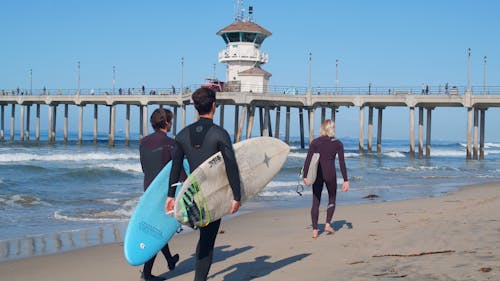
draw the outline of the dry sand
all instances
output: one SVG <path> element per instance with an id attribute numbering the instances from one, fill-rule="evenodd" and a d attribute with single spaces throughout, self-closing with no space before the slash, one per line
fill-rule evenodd
<path id="1" fill-rule="evenodd" d="M 419 280 L 500 280 L 500 183 L 490 183 L 470 187 L 443 197 L 337 207 L 333 225 L 336 233 L 331 235 L 322 232 L 316 240 L 311 237 L 309 209 L 292 209 L 269 211 L 260 211 L 224 221 L 222 225 L 224 232 L 218 236 L 209 280 Z M 122 244 L 112 244 L 57 254 L 0 263 L 0 281 L 44 281 L 139 280 L 139 271 L 143 267 L 133 267 L 127 264 L 123 257 Z M 198 231 L 174 237 L 170 244 L 173 252 L 178 252 L 181 258 L 176 270 L 169 272 L 162 256 L 157 257 L 153 273 L 171 280 L 193 280 L 194 254 Z M 320 222 L 324 220 L 325 212 L 320 214 Z"/>

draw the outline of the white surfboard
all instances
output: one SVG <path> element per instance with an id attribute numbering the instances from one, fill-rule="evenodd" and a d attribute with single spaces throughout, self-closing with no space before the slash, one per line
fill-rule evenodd
<path id="1" fill-rule="evenodd" d="M 318 153 L 313 153 L 309 166 L 307 175 L 307 179 L 308 179 L 310 184 L 312 185 L 315 181 L 317 177 L 317 172 L 319 164 L 319 160 L 320 154 Z"/>
<path id="2" fill-rule="evenodd" d="M 183 185 L 175 201 L 175 216 L 180 223 L 196 228 L 207 224 L 229 214 L 233 195 L 228 181 L 222 154 L 218 152 L 209 158 L 192 172 Z M 253 197 L 268 184 L 279 171 L 286 160 L 290 149 L 288 145 L 279 139 L 268 137 L 257 137 L 234 144 L 235 157 L 240 171 L 241 191 L 241 204 Z"/>

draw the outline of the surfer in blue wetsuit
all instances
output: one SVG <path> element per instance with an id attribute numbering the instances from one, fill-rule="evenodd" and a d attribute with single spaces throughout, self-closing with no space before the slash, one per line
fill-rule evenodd
<path id="1" fill-rule="evenodd" d="M 166 135 L 171 130 L 173 115 L 170 110 L 159 108 L 154 111 L 150 118 L 151 125 L 155 131 L 142 139 L 139 146 L 141 164 L 144 175 L 144 190 L 146 190 L 156 176 L 171 159 L 175 141 Z M 142 280 L 164 280 L 164 278 L 152 275 L 151 271 L 156 257 L 156 255 L 145 263 L 141 277 Z M 161 250 L 165 258 L 166 258 L 169 270 L 173 270 L 176 264 L 179 260 L 179 254 L 171 255 L 168 244 L 166 244 Z M 184 173 L 183 177 L 186 177 Z"/>
<path id="2" fill-rule="evenodd" d="M 311 210 L 311 216 L 313 231 L 313 238 L 318 237 L 318 226 L 319 208 L 323 186 L 325 183 L 328 191 L 328 203 L 325 227 L 324 231 L 331 234 L 335 231 L 330 224 L 335 210 L 337 185 L 337 180 L 335 164 L 336 157 L 338 154 L 340 168 L 343 178 L 343 184 L 342 189 L 345 193 L 349 189 L 349 185 L 346 166 L 344 159 L 344 148 L 342 142 L 334 137 L 334 122 L 329 119 L 321 123 L 320 132 L 320 136 L 312 141 L 305 161 L 303 170 L 304 183 L 308 186 L 312 184 L 313 194 L 313 200 Z M 312 156 L 315 152 L 320 154 L 316 180 L 313 184 L 307 179 L 307 175 Z"/>
<path id="3" fill-rule="evenodd" d="M 205 88 L 201 88 L 192 93 L 192 99 L 195 107 L 199 114 L 199 120 L 180 131 L 175 140 L 175 145 L 171 172 L 170 177 L 170 183 L 175 183 L 179 181 L 184 157 L 188 160 L 191 171 L 194 170 L 207 159 L 217 152 L 221 152 L 225 163 L 227 176 L 232 190 L 233 196 L 230 213 L 232 214 L 238 211 L 240 204 L 241 196 L 239 170 L 236 161 L 235 155 L 229 135 L 223 128 L 214 124 L 213 119 L 216 107 L 216 95 L 215 91 Z M 220 219 L 210 223 L 204 227 L 200 227 L 200 234 L 196 252 L 195 281 L 206 280 L 212 263 L 214 245 L 221 221 Z M 166 211 L 171 212 L 174 208 L 176 186 L 171 186 L 169 190 L 166 206 Z"/>

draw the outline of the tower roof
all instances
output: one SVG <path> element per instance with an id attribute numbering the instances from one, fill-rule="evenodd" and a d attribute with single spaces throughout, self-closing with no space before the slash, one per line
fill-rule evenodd
<path id="1" fill-rule="evenodd" d="M 268 72 L 257 66 L 254 67 L 240 72 L 238 74 L 242 76 L 263 76 L 268 78 L 272 76 L 271 73 Z"/>
<path id="2" fill-rule="evenodd" d="M 249 21 L 235 21 L 235 22 L 217 32 L 217 35 L 221 35 L 228 32 L 248 32 L 259 33 L 263 34 L 269 37 L 272 33 L 259 25 L 253 22 Z"/>

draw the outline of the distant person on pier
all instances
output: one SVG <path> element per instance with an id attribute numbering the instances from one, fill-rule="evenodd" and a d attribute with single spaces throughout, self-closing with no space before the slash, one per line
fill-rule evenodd
<path id="1" fill-rule="evenodd" d="M 140 160 L 144 176 L 144 190 L 146 191 L 148 187 L 156 176 L 172 158 L 172 156 L 174 145 L 174 140 L 166 135 L 171 130 L 173 115 L 171 111 L 163 108 L 158 108 L 151 114 L 150 121 L 153 128 L 155 131 L 141 140 L 139 149 L 140 153 Z M 152 275 L 151 271 L 156 257 L 156 255 L 144 264 L 143 271 L 141 275 L 141 280 L 149 281 L 150 280 L 165 280 L 163 278 Z M 161 250 L 162 253 L 167 261 L 169 270 L 175 269 L 176 264 L 179 260 L 179 254 L 171 255 L 168 244 L 166 244 Z M 181 173 L 181 177 L 184 181 L 186 177 L 185 173 Z"/>
<path id="2" fill-rule="evenodd" d="M 349 189 L 349 185 L 346 167 L 344 157 L 344 150 L 343 143 L 334 137 L 334 122 L 328 118 L 321 124 L 320 131 L 320 136 L 312 141 L 303 167 L 304 174 L 303 175 L 305 185 L 309 186 L 312 185 L 313 197 L 311 211 L 311 216 L 313 231 L 313 238 L 318 238 L 318 227 L 319 209 L 323 187 L 326 183 L 328 194 L 328 202 L 326 219 L 324 231 L 330 234 L 334 234 L 334 229 L 330 226 L 334 213 L 336 204 L 337 180 L 335 164 L 335 160 L 338 154 L 340 168 L 343 178 L 342 190 L 346 193 Z M 320 154 L 317 172 L 317 176 L 315 182 L 309 182 L 307 175 L 311 160 L 314 153 Z"/>

